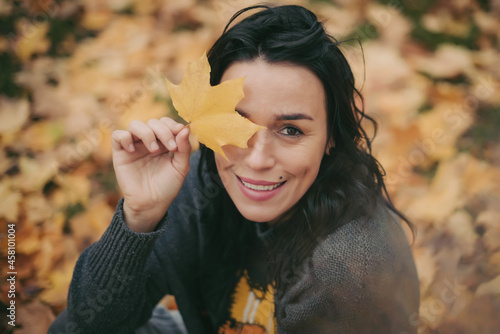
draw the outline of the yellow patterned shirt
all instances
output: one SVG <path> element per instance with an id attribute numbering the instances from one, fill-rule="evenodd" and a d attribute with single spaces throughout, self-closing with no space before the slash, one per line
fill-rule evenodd
<path id="1" fill-rule="evenodd" d="M 219 334 L 272 334 L 276 333 L 276 319 L 274 315 L 274 301 L 273 290 L 270 285 L 264 294 L 262 291 L 251 289 L 248 283 L 248 276 L 246 271 L 242 276 L 235 289 L 233 296 L 233 303 L 230 312 L 233 321 L 227 322 L 224 326 L 219 329 Z"/>

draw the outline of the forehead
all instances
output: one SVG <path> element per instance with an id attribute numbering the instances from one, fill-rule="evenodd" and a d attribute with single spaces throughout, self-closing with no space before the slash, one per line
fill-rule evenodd
<path id="1" fill-rule="evenodd" d="M 259 58 L 251 61 L 236 62 L 230 65 L 225 71 L 221 81 L 245 77 L 244 86 L 245 98 L 238 104 L 237 108 L 243 108 L 245 113 L 263 112 L 276 114 L 305 113 L 318 120 L 326 120 L 325 96 L 323 85 L 319 79 L 312 71 L 305 67 L 287 63 L 269 63 Z"/>

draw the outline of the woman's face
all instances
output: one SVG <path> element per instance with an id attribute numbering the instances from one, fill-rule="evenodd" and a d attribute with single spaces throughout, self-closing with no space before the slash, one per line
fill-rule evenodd
<path id="1" fill-rule="evenodd" d="M 322 158 L 327 147 L 327 122 L 324 90 L 321 82 L 312 71 L 304 67 L 284 63 L 272 64 L 260 59 L 251 61 L 235 62 L 225 71 L 221 81 L 245 77 L 244 86 L 245 97 L 237 104 L 236 109 L 240 114 L 255 123 L 268 128 L 258 131 L 248 142 L 248 149 L 243 149 L 229 145 L 222 147 L 229 160 L 216 153 L 215 160 L 219 174 L 226 189 L 240 213 L 247 219 L 258 222 L 273 222 L 294 205 L 306 192 L 317 176 Z"/>

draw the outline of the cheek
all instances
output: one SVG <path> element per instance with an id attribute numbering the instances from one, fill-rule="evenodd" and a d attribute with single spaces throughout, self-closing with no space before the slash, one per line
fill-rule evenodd
<path id="1" fill-rule="evenodd" d="M 220 161 L 221 159 L 221 165 L 228 165 L 233 164 L 239 161 L 240 160 L 243 153 L 243 149 L 240 148 L 233 145 L 226 145 L 222 147 L 227 159 L 216 153 L 215 155 L 217 160 L 218 157 Z"/>
<path id="2" fill-rule="evenodd" d="M 313 184 L 317 177 L 323 155 L 317 155 L 312 156 L 297 158 L 294 162 L 290 162 L 288 172 L 292 174 L 296 181 L 294 182 L 298 192 L 302 195 Z"/>
<path id="3" fill-rule="evenodd" d="M 325 153 L 325 148 L 318 143 L 317 145 L 311 145 L 297 146 L 291 149 L 283 150 L 280 159 L 285 169 L 296 171 L 297 175 L 312 173 L 317 173 L 317 171 Z"/>
<path id="4" fill-rule="evenodd" d="M 229 162 L 228 160 L 227 160 L 219 154 L 218 153 L 214 153 L 215 155 L 215 161 L 218 173 L 222 180 L 223 182 L 228 169 L 230 167 Z"/>
<path id="5" fill-rule="evenodd" d="M 233 150 L 226 150 L 224 147 L 224 151 L 228 160 L 218 153 L 214 153 L 215 157 L 215 161 L 217 170 L 222 182 L 226 188 L 234 181 L 232 178 L 232 172 L 235 168 L 234 152 L 230 152 Z"/>

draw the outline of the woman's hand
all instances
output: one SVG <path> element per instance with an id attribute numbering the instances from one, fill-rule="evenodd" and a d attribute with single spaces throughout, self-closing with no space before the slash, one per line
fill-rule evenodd
<path id="1" fill-rule="evenodd" d="M 189 161 L 191 146 L 188 140 L 189 134 L 189 129 L 169 118 L 165 117 L 160 119 L 151 119 L 146 124 L 137 120 L 130 123 L 128 130 L 117 130 L 112 133 L 113 163 L 118 183 L 122 191 L 124 198 L 123 210 L 127 226 L 137 232 L 148 232 L 153 231 L 180 190 L 185 178 L 189 171 Z"/>

